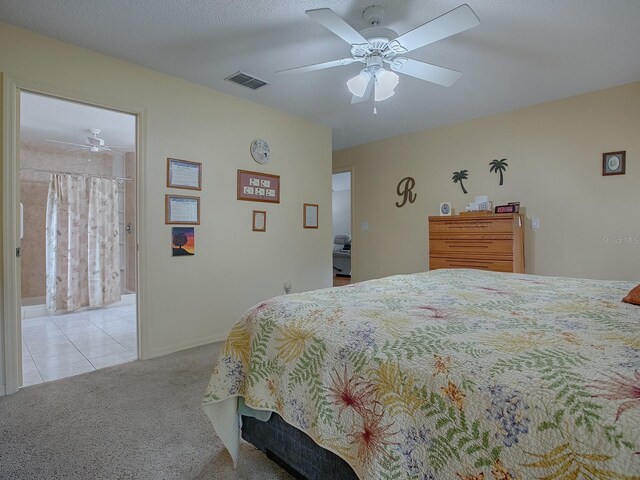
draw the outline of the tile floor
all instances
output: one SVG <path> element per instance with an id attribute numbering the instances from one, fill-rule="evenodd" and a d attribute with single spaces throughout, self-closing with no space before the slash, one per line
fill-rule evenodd
<path id="1" fill-rule="evenodd" d="M 23 386 L 36 384 L 67 377 L 134 360 L 137 358 L 136 316 L 136 304 L 67 314 L 22 319 Z"/>

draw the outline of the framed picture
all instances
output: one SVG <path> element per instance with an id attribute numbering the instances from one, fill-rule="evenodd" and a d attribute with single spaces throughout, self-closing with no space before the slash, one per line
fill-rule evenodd
<path id="1" fill-rule="evenodd" d="M 280 203 L 280 176 L 243 170 L 237 170 L 237 199 L 239 200 L 275 203 Z"/>
<path id="2" fill-rule="evenodd" d="M 318 229 L 318 204 L 312 204 L 304 203 L 303 208 L 303 227 L 305 228 Z"/>
<path id="3" fill-rule="evenodd" d="M 451 216 L 453 211 L 452 205 L 451 202 L 441 202 L 440 205 L 440 216 Z"/>
<path id="4" fill-rule="evenodd" d="M 171 158 L 167 158 L 167 187 L 197 190 L 202 190 L 202 165 L 201 163 Z"/>
<path id="5" fill-rule="evenodd" d="M 266 217 L 267 211 L 260 211 L 254 210 L 252 217 L 252 230 L 258 232 L 266 232 Z"/>
<path id="6" fill-rule="evenodd" d="M 172 227 L 171 239 L 172 245 L 172 257 L 179 256 L 191 256 L 195 255 L 195 234 L 194 227 Z"/>
<path id="7" fill-rule="evenodd" d="M 621 175 L 625 174 L 625 163 L 626 151 L 620 151 L 614 152 L 603 153 L 602 176 L 616 175 Z"/>
<path id="8" fill-rule="evenodd" d="M 200 225 L 200 197 L 167 194 L 165 197 L 165 224 L 187 224 Z"/>

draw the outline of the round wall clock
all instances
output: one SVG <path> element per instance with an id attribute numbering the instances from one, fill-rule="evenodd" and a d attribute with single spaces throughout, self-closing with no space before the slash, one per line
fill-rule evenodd
<path id="1" fill-rule="evenodd" d="M 251 144 L 250 150 L 253 158 L 257 163 L 264 164 L 269 163 L 271 154 L 270 151 L 270 147 L 267 141 L 262 139 L 255 139 Z"/>

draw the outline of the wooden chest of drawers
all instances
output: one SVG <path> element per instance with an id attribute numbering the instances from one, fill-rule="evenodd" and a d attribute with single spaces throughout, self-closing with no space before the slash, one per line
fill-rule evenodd
<path id="1" fill-rule="evenodd" d="M 472 268 L 496 271 L 524 273 L 524 232 L 522 216 L 518 214 L 493 215 L 429 216 L 429 269 L 448 268 Z"/>

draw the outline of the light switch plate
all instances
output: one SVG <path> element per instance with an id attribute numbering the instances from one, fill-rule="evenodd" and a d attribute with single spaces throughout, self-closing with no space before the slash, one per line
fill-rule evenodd
<path id="1" fill-rule="evenodd" d="M 540 221 L 539 217 L 532 217 L 531 220 L 531 228 L 534 229 L 539 229 L 540 227 Z"/>
<path id="2" fill-rule="evenodd" d="M 368 231 L 369 229 L 369 224 L 367 222 L 363 222 L 362 224 L 361 222 L 361 230 L 364 231 Z"/>

